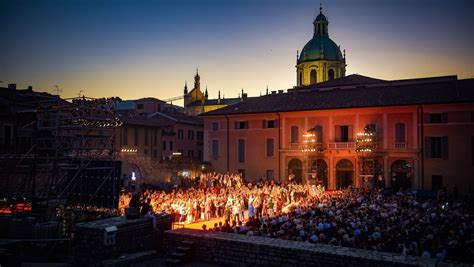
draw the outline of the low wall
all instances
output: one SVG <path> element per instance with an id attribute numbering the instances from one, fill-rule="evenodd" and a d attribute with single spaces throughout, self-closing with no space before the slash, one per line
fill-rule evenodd
<path id="1" fill-rule="evenodd" d="M 436 266 L 436 260 L 409 256 L 403 256 L 398 254 L 386 253 L 343 247 L 277 239 L 228 233 L 216 232 L 204 232 L 199 230 L 185 229 L 179 229 L 165 232 L 165 244 L 171 249 L 177 246 L 181 240 L 186 240 L 195 242 L 195 248 L 194 257 L 206 262 L 210 262 L 234 266 L 297 266 L 385 266 Z"/>

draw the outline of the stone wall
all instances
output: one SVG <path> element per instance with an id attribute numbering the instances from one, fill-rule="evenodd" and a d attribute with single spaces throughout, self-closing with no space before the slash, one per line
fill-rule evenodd
<path id="1" fill-rule="evenodd" d="M 199 230 L 185 229 L 180 229 L 165 232 L 165 243 L 168 247 L 168 250 L 172 249 L 178 245 L 180 241 L 186 240 L 195 242 L 194 250 L 194 257 L 202 261 L 235 266 L 344 266 L 346 267 L 353 266 L 434 266 L 437 264 L 436 260 L 419 258 L 421 257 L 403 256 L 398 254 L 386 253 L 342 247 L 276 239 L 270 238 L 218 232 L 204 232 Z"/>

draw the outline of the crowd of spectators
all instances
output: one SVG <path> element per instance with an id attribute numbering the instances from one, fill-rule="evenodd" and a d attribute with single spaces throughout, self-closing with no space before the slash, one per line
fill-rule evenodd
<path id="1" fill-rule="evenodd" d="M 396 253 L 432 258 L 470 262 L 474 261 L 474 218 L 466 202 L 447 199 L 446 194 L 438 194 L 438 198 L 421 199 L 412 192 L 402 191 L 392 194 L 385 194 L 381 189 L 355 189 L 351 188 L 335 191 L 326 191 L 320 186 L 300 185 L 295 183 L 279 184 L 272 181 L 261 181 L 257 183 L 244 183 L 240 175 L 208 173 L 203 175 L 194 181 L 194 187 L 187 189 L 178 189 L 168 192 L 157 190 L 146 190 L 141 194 L 125 193 L 121 199 L 121 213 L 128 204 L 135 206 L 142 202 L 141 215 L 168 212 L 176 223 L 203 222 L 203 230 L 212 231 L 222 231 L 248 235 L 283 239 Z M 207 225 L 209 219 L 222 217 L 224 222 Z"/>

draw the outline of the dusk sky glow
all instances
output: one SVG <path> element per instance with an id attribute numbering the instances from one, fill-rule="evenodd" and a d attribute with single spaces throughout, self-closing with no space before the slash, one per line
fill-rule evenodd
<path id="1" fill-rule="evenodd" d="M 296 85 L 296 51 L 302 49 L 313 33 L 313 20 L 319 12 L 319 1 L 290 0 L 234 1 L 205 0 L 201 1 L 130 1 L 116 0 L 10 1 L 0 0 L 3 21 L 0 25 L 0 86 L 15 82 L 21 88 L 31 85 L 38 91 L 54 92 L 54 85 L 60 85 L 63 97 L 73 97 L 81 90 L 89 97 L 119 96 L 124 99 L 134 99 L 148 96 L 163 99 L 181 95 L 186 80 L 192 89 L 193 77 L 199 66 L 202 88 L 208 87 L 210 98 L 216 98 L 218 90 L 227 97 L 237 97 L 242 88 L 252 97 L 264 92 L 267 84 L 270 90 L 287 89 Z M 329 37 L 346 50 L 348 75 L 354 73 L 382 79 L 403 79 L 434 76 L 456 75 L 460 78 L 474 78 L 474 1 L 404 0 L 400 1 L 362 0 L 322 1 L 324 14 L 329 18 Z"/>

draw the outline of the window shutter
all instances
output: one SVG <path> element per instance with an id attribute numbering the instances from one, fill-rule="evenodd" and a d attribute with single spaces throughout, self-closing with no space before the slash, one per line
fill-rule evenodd
<path id="1" fill-rule="evenodd" d="M 235 129 L 239 129 L 239 128 L 238 125 L 239 127 L 239 123 L 237 120 L 235 123 Z"/>
<path id="2" fill-rule="evenodd" d="M 280 127 L 278 125 L 278 120 L 274 120 L 275 129 L 276 128 Z"/>
<path id="3" fill-rule="evenodd" d="M 443 123 L 447 123 L 448 121 L 448 113 L 442 113 L 441 118 L 441 122 Z"/>
<path id="4" fill-rule="evenodd" d="M 424 140 L 424 150 L 425 158 L 431 158 L 431 137 L 425 137 Z"/>
<path id="5" fill-rule="evenodd" d="M 442 139 L 442 155 L 444 159 L 448 159 L 448 153 L 449 149 L 448 142 L 448 136 L 443 136 Z"/>
<path id="6" fill-rule="evenodd" d="M 262 123 L 262 128 L 265 128 L 263 129 L 267 128 L 267 125 L 266 120 L 263 120 Z"/>
<path id="7" fill-rule="evenodd" d="M 248 129 L 249 127 L 249 121 L 245 121 L 245 129 Z"/>
<path id="8" fill-rule="evenodd" d="M 336 135 L 335 137 L 337 142 L 340 142 L 341 140 L 341 130 L 342 132 L 341 126 L 335 126 L 335 131 Z"/>
<path id="9" fill-rule="evenodd" d="M 350 125 L 348 127 L 348 136 L 347 140 L 348 142 L 352 142 L 353 140 L 353 127 L 354 126 Z"/>

